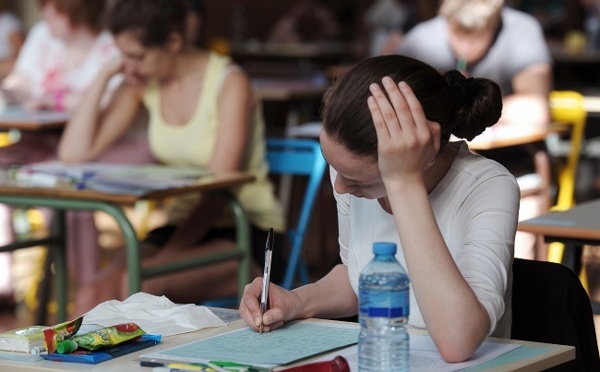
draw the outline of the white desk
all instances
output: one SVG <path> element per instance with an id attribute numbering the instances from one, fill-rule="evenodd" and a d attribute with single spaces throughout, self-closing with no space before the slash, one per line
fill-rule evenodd
<path id="1" fill-rule="evenodd" d="M 210 329 L 165 338 L 163 342 L 159 345 L 95 365 L 43 361 L 34 363 L 26 363 L 0 360 L 0 370 L 29 372 L 50 371 L 71 371 L 104 372 L 108 371 L 115 372 L 126 371 L 151 372 L 151 368 L 140 367 L 137 360 L 140 355 L 177 346 L 182 344 L 191 342 L 217 334 L 246 326 L 243 320 L 237 320 L 222 328 Z M 567 362 L 575 358 L 575 348 L 571 346 L 566 346 L 523 341 L 499 340 L 502 342 L 523 344 L 523 347 L 514 350 L 481 365 L 476 367 L 476 371 L 538 371 Z M 328 320 L 320 320 L 326 322 L 337 322 Z M 333 352 L 331 359 L 337 354 Z M 304 361 L 299 364 L 304 364 L 308 361 Z"/>

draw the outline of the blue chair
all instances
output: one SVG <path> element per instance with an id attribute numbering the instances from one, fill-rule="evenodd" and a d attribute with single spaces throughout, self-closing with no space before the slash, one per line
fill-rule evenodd
<path id="1" fill-rule="evenodd" d="M 301 207 L 295 225 L 289 226 L 285 234 L 288 240 L 290 249 L 287 265 L 283 281 L 280 285 L 288 290 L 299 284 L 305 284 L 309 282 L 308 271 L 301 258 L 305 235 L 327 163 L 322 155 L 320 145 L 318 141 L 311 139 L 277 138 L 267 138 L 267 156 L 271 175 L 286 176 L 302 176 L 308 178 Z M 240 300 L 236 297 L 227 297 L 227 298 L 207 300 L 200 304 L 215 307 L 228 307 L 236 305 Z M 293 190 L 285 190 L 290 192 Z"/>
<path id="2" fill-rule="evenodd" d="M 288 226 L 286 234 L 289 241 L 290 250 L 284 279 L 280 286 L 290 290 L 298 284 L 305 284 L 309 282 L 308 272 L 301 258 L 301 254 L 306 234 L 315 202 L 326 167 L 326 162 L 322 155 L 320 145 L 317 140 L 307 139 L 283 138 L 267 138 L 267 154 L 271 175 L 304 176 L 308 179 L 297 221 L 294 226 Z"/>

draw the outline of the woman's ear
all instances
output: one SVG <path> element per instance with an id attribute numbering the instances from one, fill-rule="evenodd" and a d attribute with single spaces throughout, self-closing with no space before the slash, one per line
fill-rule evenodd
<path id="1" fill-rule="evenodd" d="M 175 32 L 171 32 L 168 37 L 167 42 L 167 49 L 171 52 L 176 53 L 182 50 L 185 43 L 183 39 L 183 35 L 179 33 Z"/>
<path id="2" fill-rule="evenodd" d="M 428 119 L 428 124 L 431 131 L 434 143 L 434 148 L 435 146 L 436 153 L 440 151 L 441 145 L 441 127 L 439 123 L 430 121 Z"/>

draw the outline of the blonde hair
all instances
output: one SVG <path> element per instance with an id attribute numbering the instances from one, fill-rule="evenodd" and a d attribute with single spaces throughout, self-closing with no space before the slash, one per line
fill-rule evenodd
<path id="1" fill-rule="evenodd" d="M 474 31 L 483 29 L 491 23 L 499 14 L 504 4 L 504 0 L 443 0 L 439 10 L 439 14 L 456 23 L 464 29 Z"/>

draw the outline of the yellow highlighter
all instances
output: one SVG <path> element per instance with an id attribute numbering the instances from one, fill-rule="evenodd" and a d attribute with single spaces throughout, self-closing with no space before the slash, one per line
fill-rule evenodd
<path id="1" fill-rule="evenodd" d="M 171 370 L 190 371 L 207 371 L 206 367 L 201 365 L 197 365 L 184 363 L 170 363 L 166 366 Z"/>

